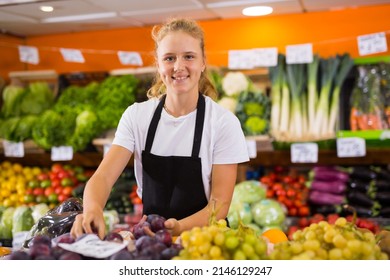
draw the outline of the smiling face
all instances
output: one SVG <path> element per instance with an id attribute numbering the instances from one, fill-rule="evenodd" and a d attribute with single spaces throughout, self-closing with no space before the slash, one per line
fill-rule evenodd
<path id="1" fill-rule="evenodd" d="M 182 94 L 187 93 L 192 93 L 197 95 L 199 90 L 199 80 L 202 72 L 205 68 L 204 56 L 200 45 L 200 41 L 184 32 L 176 31 L 168 34 L 158 43 L 157 56 L 157 65 L 159 74 L 166 87 L 168 93 Z"/>

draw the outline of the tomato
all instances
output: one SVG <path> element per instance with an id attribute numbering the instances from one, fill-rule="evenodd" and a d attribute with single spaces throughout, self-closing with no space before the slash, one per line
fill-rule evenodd
<path id="1" fill-rule="evenodd" d="M 61 181 L 59 179 L 55 179 L 50 183 L 52 183 L 51 186 L 55 188 L 59 186 L 61 186 Z"/>
<path id="2" fill-rule="evenodd" d="M 282 180 L 284 183 L 289 184 L 293 182 L 294 180 L 292 176 L 286 175 L 288 176 L 283 177 Z"/>
<path id="3" fill-rule="evenodd" d="M 288 215 L 291 216 L 297 216 L 298 212 L 297 208 L 293 207 L 292 207 L 288 209 Z"/>
<path id="4" fill-rule="evenodd" d="M 281 183 L 273 183 L 275 184 L 271 184 L 273 185 L 271 186 L 274 191 L 281 190 L 285 189 L 284 188 L 283 184 Z"/>
<path id="5" fill-rule="evenodd" d="M 310 225 L 310 223 L 307 217 L 303 217 L 298 220 L 298 224 L 300 228 L 304 228 Z"/>
<path id="6" fill-rule="evenodd" d="M 68 178 L 70 177 L 69 173 L 65 170 L 62 170 L 58 172 L 58 177 L 61 181 L 63 178 Z"/>
<path id="7" fill-rule="evenodd" d="M 62 193 L 62 189 L 64 189 L 60 186 L 56 186 L 58 187 L 54 187 L 54 193 L 58 195 Z"/>
<path id="8" fill-rule="evenodd" d="M 35 188 L 34 187 L 33 194 L 33 195 L 37 196 L 45 194 L 44 193 L 44 189 L 39 187 Z"/>
<path id="9" fill-rule="evenodd" d="M 68 196 L 71 196 L 73 189 L 72 187 L 68 186 L 67 186 L 63 188 L 61 193 Z"/>
<path id="10" fill-rule="evenodd" d="M 63 168 L 62 164 L 58 163 L 56 163 L 52 165 L 51 170 L 52 172 L 57 173 L 58 173 L 63 170 Z"/>
<path id="11" fill-rule="evenodd" d="M 69 198 L 70 196 L 63 194 L 59 194 L 58 197 L 58 201 L 61 203 Z"/>
<path id="12" fill-rule="evenodd" d="M 260 178 L 260 182 L 268 186 L 270 186 L 273 182 L 269 176 L 264 176 Z"/>
<path id="13" fill-rule="evenodd" d="M 281 196 L 286 196 L 286 191 L 283 189 L 277 189 L 276 192 L 275 192 L 278 197 Z"/>
<path id="14" fill-rule="evenodd" d="M 52 194 L 54 193 L 54 188 L 52 187 L 47 187 L 44 191 L 44 195 L 48 197 Z"/>
<path id="15" fill-rule="evenodd" d="M 47 180 L 49 179 L 49 175 L 46 173 L 41 173 L 37 175 L 37 179 L 40 181 Z"/>
<path id="16" fill-rule="evenodd" d="M 296 195 L 296 191 L 293 189 L 289 188 L 288 190 L 287 188 L 286 196 L 291 198 L 295 196 Z"/>
<path id="17" fill-rule="evenodd" d="M 310 210 L 308 206 L 300 206 L 302 207 L 298 208 L 298 214 L 301 216 L 308 216 L 310 214 Z"/>
<path id="18" fill-rule="evenodd" d="M 271 198 L 275 196 L 275 191 L 271 189 L 267 189 L 266 193 L 266 197 L 269 198 Z"/>

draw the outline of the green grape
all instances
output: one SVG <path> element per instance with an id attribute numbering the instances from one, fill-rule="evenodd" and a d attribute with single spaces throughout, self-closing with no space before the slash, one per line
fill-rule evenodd
<path id="1" fill-rule="evenodd" d="M 295 255 L 297 255 L 303 251 L 303 245 L 300 243 L 296 242 L 292 242 L 291 245 L 290 250 L 291 248 L 291 252 Z"/>
<path id="2" fill-rule="evenodd" d="M 303 243 L 303 247 L 305 251 L 306 251 L 310 250 L 315 251 L 319 249 L 321 245 L 319 241 L 318 240 L 310 239 L 311 240 L 307 240 Z"/>
<path id="3" fill-rule="evenodd" d="M 253 247 L 248 243 L 244 242 L 245 243 L 242 243 L 240 247 L 244 254 L 249 258 L 254 255 L 255 255 L 255 251 Z"/>
<path id="4" fill-rule="evenodd" d="M 244 241 L 249 244 L 254 245 L 256 242 L 258 238 L 255 234 L 246 234 L 244 238 Z"/>
<path id="5" fill-rule="evenodd" d="M 220 247 L 214 245 L 213 247 L 212 245 L 209 251 L 209 254 L 212 259 L 219 259 L 222 255 L 222 251 Z"/>
<path id="6" fill-rule="evenodd" d="M 329 255 L 329 259 L 332 260 L 339 260 L 343 259 L 342 256 L 343 258 L 342 250 L 339 248 L 334 248 L 330 250 L 328 254 Z"/>
<path id="7" fill-rule="evenodd" d="M 340 217 L 335 221 L 335 225 L 341 227 L 342 227 L 346 226 L 347 222 L 346 218 L 342 217 Z"/>
<path id="8" fill-rule="evenodd" d="M 316 233 L 312 230 L 310 230 L 306 232 L 305 235 L 305 239 L 309 240 L 313 240 L 317 238 L 317 237 Z"/>
<path id="9" fill-rule="evenodd" d="M 234 236 L 228 236 L 225 241 L 225 247 L 230 250 L 232 250 L 236 249 L 239 244 L 239 240 L 238 237 Z"/>
<path id="10" fill-rule="evenodd" d="M 348 240 L 347 242 L 347 246 L 351 251 L 353 253 L 359 253 L 361 250 L 362 242 L 358 240 L 354 239 L 355 240 Z"/>
<path id="11" fill-rule="evenodd" d="M 345 238 L 340 234 L 336 234 L 333 238 L 332 243 L 333 241 L 334 246 L 338 248 L 344 248 L 347 244 L 347 242 Z"/>
<path id="12" fill-rule="evenodd" d="M 222 246 L 224 244 L 225 240 L 225 235 L 221 232 L 219 232 L 215 234 L 213 240 L 214 244 L 218 246 Z"/>
<path id="13" fill-rule="evenodd" d="M 246 260 L 246 256 L 244 252 L 238 249 L 238 250 L 235 251 L 233 255 L 233 259 L 236 260 Z"/>

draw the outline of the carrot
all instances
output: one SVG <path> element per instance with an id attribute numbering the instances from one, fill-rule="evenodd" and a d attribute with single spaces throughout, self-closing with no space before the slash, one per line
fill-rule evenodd
<path id="1" fill-rule="evenodd" d="M 350 120 L 350 127 L 352 131 L 357 131 L 358 129 L 358 109 L 355 107 L 351 107 Z"/>

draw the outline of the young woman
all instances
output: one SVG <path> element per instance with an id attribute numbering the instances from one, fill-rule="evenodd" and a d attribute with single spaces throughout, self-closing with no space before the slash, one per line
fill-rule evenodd
<path id="1" fill-rule="evenodd" d="M 235 115 L 220 106 L 211 98 L 217 94 L 206 74 L 206 66 L 203 31 L 196 22 L 186 19 L 174 19 L 159 27 L 154 27 L 152 33 L 155 44 L 157 73 L 155 83 L 148 92 L 149 101 L 130 105 L 121 118 L 111 147 L 94 174 L 87 183 L 84 194 L 84 213 L 77 216 L 71 231 L 72 235 L 77 236 L 97 230 L 99 237 L 104 237 L 105 226 L 103 216 L 103 210 L 113 185 L 128 163 L 134 154 L 134 165 L 139 194 L 142 199 L 144 214 L 157 214 L 166 218 L 165 226 L 176 236 L 192 227 L 207 225 L 212 209 L 216 209 L 217 219 L 226 218 L 230 204 L 237 175 L 237 164 L 249 160 L 246 142 L 239 122 Z"/>

